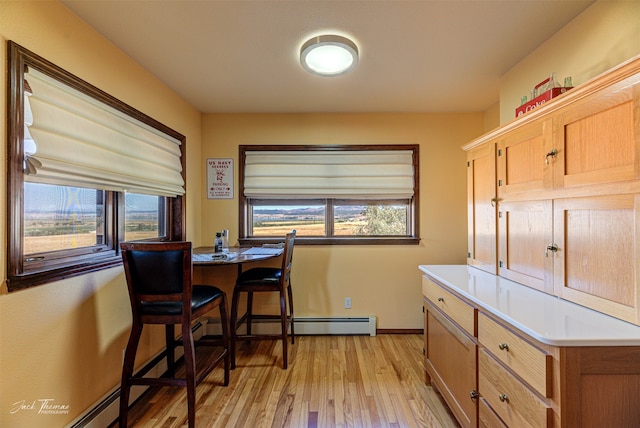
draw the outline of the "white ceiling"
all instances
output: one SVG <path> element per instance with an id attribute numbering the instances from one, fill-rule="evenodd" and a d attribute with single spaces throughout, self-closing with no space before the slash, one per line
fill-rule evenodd
<path id="1" fill-rule="evenodd" d="M 498 83 L 502 75 L 592 4 L 592 0 L 229 0 L 62 0 L 63 4 L 202 112 L 427 112 L 482 111 L 498 101 Z M 360 48 L 360 61 L 356 69 L 345 76 L 324 78 L 307 74 L 299 64 L 299 48 L 307 39 L 321 34 L 337 34 L 350 37 Z"/>

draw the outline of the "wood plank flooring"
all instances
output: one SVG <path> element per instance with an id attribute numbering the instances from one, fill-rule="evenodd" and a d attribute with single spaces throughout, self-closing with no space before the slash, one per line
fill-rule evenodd
<path id="1" fill-rule="evenodd" d="M 222 387 L 222 370 L 218 367 L 197 387 L 196 426 L 201 427 L 452 427 L 458 426 L 439 394 L 424 383 L 423 336 L 415 334 L 387 335 L 374 336 L 298 336 L 294 346 L 289 346 L 289 370 L 281 369 L 281 346 L 279 341 L 246 342 L 239 344 L 237 354 L 237 367 L 232 373 L 229 387 Z M 186 391 L 180 387 L 151 388 L 132 408 L 129 414 L 129 427 L 186 427 Z"/>

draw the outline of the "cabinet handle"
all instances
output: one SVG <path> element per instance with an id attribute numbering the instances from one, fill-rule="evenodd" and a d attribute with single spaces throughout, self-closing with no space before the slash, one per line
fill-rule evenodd
<path id="1" fill-rule="evenodd" d="M 548 164 L 549 164 L 549 157 L 556 157 L 558 153 L 558 150 L 556 149 L 552 149 L 551 151 L 546 154 L 545 159 L 545 163 Z"/>
<path id="2" fill-rule="evenodd" d="M 479 398 L 479 394 L 476 390 L 472 390 L 470 393 L 470 397 L 473 401 L 474 400 Z"/>
<path id="3" fill-rule="evenodd" d="M 545 257 L 549 257 L 549 251 L 554 252 L 554 253 L 558 251 L 559 247 L 555 244 L 548 244 L 545 251 Z"/>
<path id="4" fill-rule="evenodd" d="M 440 302 L 444 302 L 444 298 L 443 297 L 439 297 L 436 299 Z"/>
<path id="5" fill-rule="evenodd" d="M 495 207 L 497 202 L 498 202 L 498 198 L 491 198 L 490 203 L 491 207 Z"/>
<path id="6" fill-rule="evenodd" d="M 502 402 L 509 403 L 509 397 L 505 394 L 500 394 L 499 396 L 499 400 Z"/>
<path id="7" fill-rule="evenodd" d="M 503 350 L 508 351 L 509 349 L 509 347 L 507 343 L 500 343 L 498 346 L 500 350 Z"/>

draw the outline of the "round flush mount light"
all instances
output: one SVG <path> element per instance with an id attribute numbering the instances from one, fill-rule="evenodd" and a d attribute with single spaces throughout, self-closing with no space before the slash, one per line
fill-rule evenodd
<path id="1" fill-rule="evenodd" d="M 314 37 L 303 44 L 300 50 L 300 62 L 304 69 L 313 74 L 324 76 L 337 76 L 342 75 L 352 70 L 358 64 L 358 48 L 352 41 L 345 37 L 334 35 L 323 35 Z"/>

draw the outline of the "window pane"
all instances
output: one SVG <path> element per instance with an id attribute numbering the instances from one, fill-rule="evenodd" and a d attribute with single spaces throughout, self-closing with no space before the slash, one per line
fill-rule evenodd
<path id="1" fill-rule="evenodd" d="M 345 205 L 337 204 L 334 207 L 334 236 L 408 236 L 407 225 L 407 218 L 408 204 L 393 205 L 381 204 L 365 204 L 361 205 L 343 204 Z"/>
<path id="2" fill-rule="evenodd" d="M 24 230 L 23 253 L 28 254 L 92 246 L 104 243 L 104 191 L 90 189 L 34 183 L 24 183 Z"/>
<path id="3" fill-rule="evenodd" d="M 137 240 L 161 237 L 165 235 L 164 224 L 165 210 L 164 197 L 129 193 L 125 193 L 125 241 Z"/>
<path id="4" fill-rule="evenodd" d="M 252 207 L 252 231 L 251 235 L 255 237 L 271 237 L 276 236 L 281 237 L 295 229 L 297 236 L 324 236 L 326 232 L 325 223 L 325 219 L 326 209 L 324 204 L 286 205 L 260 205 L 254 204 Z"/>

